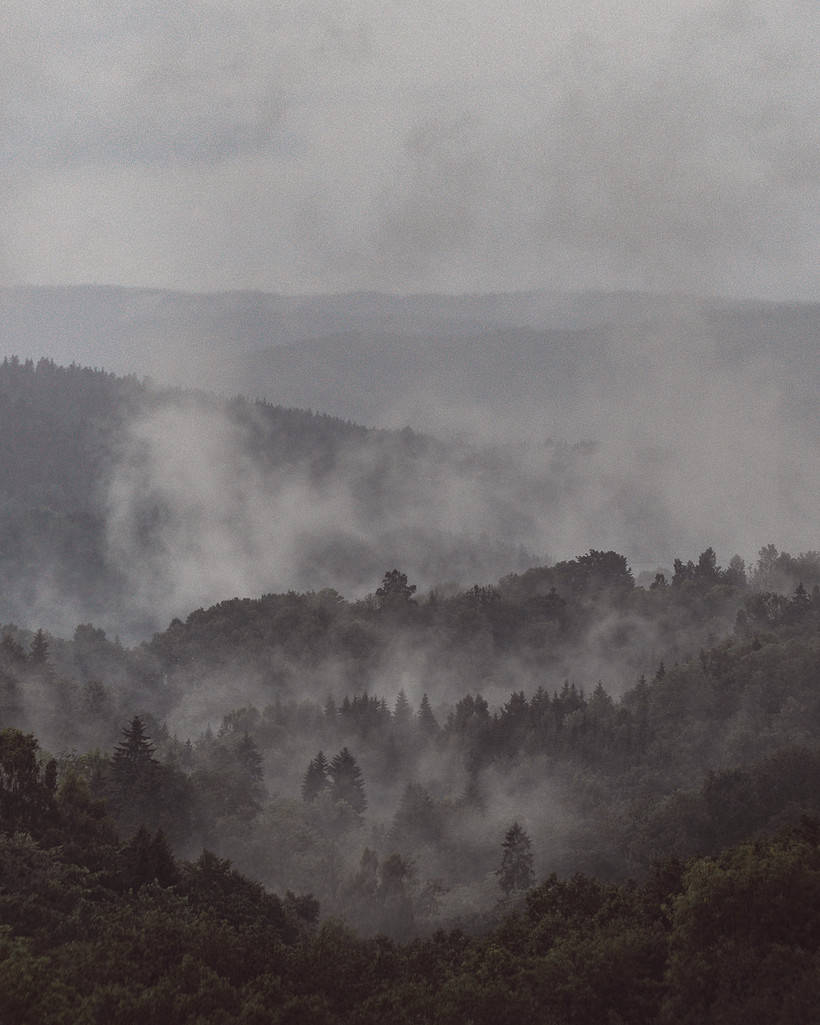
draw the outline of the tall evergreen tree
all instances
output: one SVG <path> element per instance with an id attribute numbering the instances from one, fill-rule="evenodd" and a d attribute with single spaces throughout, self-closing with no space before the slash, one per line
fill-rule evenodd
<path id="1" fill-rule="evenodd" d="M 422 732 L 428 735 L 434 735 L 439 732 L 439 725 L 430 706 L 428 695 L 425 693 L 422 698 L 417 717 L 418 724 Z"/>
<path id="2" fill-rule="evenodd" d="M 534 879 L 532 865 L 533 861 L 530 838 L 516 820 L 506 834 L 502 846 L 502 863 L 496 871 L 501 889 L 508 895 L 515 890 L 526 890 L 532 886 Z"/>
<path id="3" fill-rule="evenodd" d="M 329 767 L 330 793 L 334 801 L 344 801 L 348 804 L 358 813 L 363 813 L 367 805 L 365 789 L 362 773 L 354 757 L 345 746 L 332 760 Z"/>
<path id="4" fill-rule="evenodd" d="M 411 721 L 413 713 L 405 692 L 402 688 L 398 694 L 394 705 L 393 718 L 394 724 L 400 729 L 406 728 Z"/>
<path id="5" fill-rule="evenodd" d="M 330 766 L 323 752 L 319 751 L 316 757 L 311 761 L 303 778 L 301 791 L 303 801 L 308 803 L 313 801 L 325 790 L 329 787 L 330 783 L 328 775 Z"/>
<path id="6" fill-rule="evenodd" d="M 38 629 L 34 636 L 30 647 L 29 658 L 33 665 L 44 666 L 48 665 L 49 647 L 48 642 L 42 629 Z"/>
<path id="7" fill-rule="evenodd" d="M 112 767 L 115 777 L 125 779 L 144 771 L 150 764 L 156 764 L 153 754 L 155 749 L 151 743 L 143 720 L 138 716 L 134 716 L 129 725 L 122 730 L 122 741 L 115 747 L 112 758 Z"/>
<path id="8" fill-rule="evenodd" d="M 129 725 L 122 730 L 122 739 L 112 754 L 110 777 L 107 788 L 112 811 L 120 826 L 124 831 L 132 833 L 142 824 L 153 820 L 159 780 L 159 764 L 153 756 L 154 750 L 142 719 L 135 715 Z"/>
<path id="9" fill-rule="evenodd" d="M 235 751 L 237 762 L 247 788 L 247 799 L 249 804 L 257 806 L 264 796 L 264 773 L 262 756 L 255 742 L 246 732 L 237 744 Z"/>

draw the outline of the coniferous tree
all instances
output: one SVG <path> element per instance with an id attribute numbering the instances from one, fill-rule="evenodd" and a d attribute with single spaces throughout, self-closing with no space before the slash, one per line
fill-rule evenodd
<path id="1" fill-rule="evenodd" d="M 308 803 L 313 801 L 324 791 L 329 787 L 330 783 L 328 775 L 330 766 L 323 752 L 319 751 L 317 755 L 310 763 L 303 779 L 301 792 L 303 800 Z"/>
<path id="2" fill-rule="evenodd" d="M 334 801 L 344 801 L 359 814 L 363 813 L 367 805 L 365 788 L 361 770 L 348 748 L 344 747 L 332 760 L 329 767 L 330 791 L 331 796 Z"/>
<path id="3" fill-rule="evenodd" d="M 136 890 L 147 884 L 157 883 L 161 886 L 170 886 L 179 882 L 179 872 L 168 842 L 163 832 L 159 829 L 154 836 L 142 824 L 129 842 L 124 847 L 121 854 L 123 882 L 127 888 Z"/>
<path id="4" fill-rule="evenodd" d="M 122 730 L 122 740 L 115 748 L 112 756 L 110 777 L 107 789 L 112 811 L 124 831 L 133 832 L 142 824 L 152 819 L 157 788 L 159 763 L 153 758 L 154 747 L 150 741 L 143 720 L 138 716 L 134 716 L 129 725 Z"/>
<path id="5" fill-rule="evenodd" d="M 55 678 L 54 669 L 49 657 L 49 645 L 43 629 L 38 629 L 33 637 L 28 657 L 30 669 L 34 676 L 52 685 Z"/>
<path id="6" fill-rule="evenodd" d="M 441 833 L 441 815 L 428 792 L 422 785 L 415 783 L 408 783 L 405 788 L 394 817 L 392 826 L 388 836 L 391 844 L 399 848 L 413 850 L 423 844 L 434 844 L 439 840 Z"/>
<path id="7" fill-rule="evenodd" d="M 157 763 L 153 757 L 154 747 L 151 743 L 143 720 L 138 716 L 134 716 L 129 725 L 122 730 L 122 741 L 115 747 L 112 758 L 112 768 L 115 776 L 124 778 L 131 777 L 145 770 L 147 766 Z"/>
<path id="8" fill-rule="evenodd" d="M 236 746 L 236 758 L 245 779 L 248 803 L 253 806 L 258 806 L 264 795 L 264 773 L 262 756 L 255 742 L 246 731 Z"/>
<path id="9" fill-rule="evenodd" d="M 425 693 L 422 698 L 417 717 L 419 726 L 422 732 L 429 736 L 435 735 L 439 730 L 439 725 L 432 711 L 429 701 L 428 695 Z"/>
<path id="10" fill-rule="evenodd" d="M 56 765 L 50 761 L 45 774 L 42 770 L 38 757 L 38 742 L 32 734 L 26 734 L 16 729 L 3 729 L 0 733 L 0 832 L 29 828 L 38 824 L 51 806 L 55 787 Z"/>
<path id="11" fill-rule="evenodd" d="M 45 666 L 48 664 L 49 648 L 48 642 L 42 629 L 38 629 L 33 637 L 30 649 L 29 657 L 32 664 L 39 666 Z"/>
<path id="12" fill-rule="evenodd" d="M 413 713 L 405 692 L 402 688 L 398 693 L 394 707 L 393 716 L 393 720 L 396 727 L 400 729 L 406 728 L 411 721 Z"/>
<path id="13" fill-rule="evenodd" d="M 534 879 L 532 865 L 533 861 L 530 838 L 516 820 L 507 832 L 502 847 L 503 852 L 501 865 L 496 871 L 501 889 L 508 895 L 515 890 L 526 890 L 532 886 Z"/>

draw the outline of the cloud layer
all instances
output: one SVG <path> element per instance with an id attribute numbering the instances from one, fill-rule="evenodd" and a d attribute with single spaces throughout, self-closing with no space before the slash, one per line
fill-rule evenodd
<path id="1" fill-rule="evenodd" d="M 0 203 L 6 228 L 0 275 L 7 281 L 63 282 L 104 281 L 204 290 L 247 287 L 289 292 L 359 289 L 473 291 L 538 287 L 640 287 L 810 298 L 816 296 L 820 163 L 813 141 L 820 108 L 816 61 L 820 40 L 820 14 L 813 0 L 708 0 L 657 5 L 606 0 L 585 4 L 520 4 L 510 11 L 485 1 L 403 4 L 352 0 L 266 4 L 258 0 L 168 5 L 146 0 L 125 7 L 110 0 L 69 0 L 61 6 L 8 0 L 3 11 Z"/>

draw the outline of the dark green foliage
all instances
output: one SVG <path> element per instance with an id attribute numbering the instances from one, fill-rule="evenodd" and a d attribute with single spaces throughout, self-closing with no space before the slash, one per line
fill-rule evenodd
<path id="1" fill-rule="evenodd" d="M 38 629 L 33 638 L 29 654 L 29 659 L 32 665 L 40 667 L 48 667 L 49 647 L 48 642 L 42 629 Z"/>
<path id="2" fill-rule="evenodd" d="M 193 800 L 190 782 L 183 772 L 171 765 L 161 763 L 154 756 L 155 748 L 148 736 L 145 724 L 141 717 L 135 716 L 122 731 L 122 739 L 113 751 L 107 776 L 101 787 L 111 812 L 121 830 L 127 835 L 134 834 L 142 825 L 151 830 L 161 830 L 170 838 L 177 841 L 184 840 L 190 832 Z"/>
<path id="3" fill-rule="evenodd" d="M 407 575 L 394 568 L 385 573 L 382 583 L 375 593 L 380 607 L 387 609 L 402 609 L 413 602 L 412 596 L 417 590 L 417 586 L 408 584 Z"/>
<path id="4" fill-rule="evenodd" d="M 533 1022 L 548 1025 L 602 1021 L 673 1025 L 762 1021 L 785 1025 L 813 1020 L 817 1007 L 820 954 L 820 823 L 807 819 L 772 838 L 742 843 L 715 857 L 657 864 L 643 885 L 605 883 L 581 873 L 563 881 L 554 875 L 528 892 L 518 911 L 470 939 L 456 930 L 398 945 L 382 937 L 362 940 L 332 920 L 315 929 L 317 905 L 310 897 L 276 897 L 236 871 L 228 861 L 206 852 L 194 863 L 176 862 L 161 835 L 141 830 L 120 850 L 111 846 L 95 873 L 73 860 L 63 843 L 46 849 L 29 835 L 0 836 L 0 1017 L 29 1025 L 112 1025 L 153 1020 L 192 1025 L 281 1021 L 342 1023 L 423 1022 L 439 1025 Z M 364 852 L 356 889 L 361 899 L 369 895 L 398 932 L 413 930 L 412 871 L 404 857 Z"/>
<path id="5" fill-rule="evenodd" d="M 156 883 L 164 887 L 172 886 L 178 883 L 180 878 L 178 870 L 167 840 L 160 829 L 153 837 L 143 825 L 138 830 L 124 848 L 121 855 L 123 884 L 128 889 L 138 889 L 146 884 Z"/>
<path id="6" fill-rule="evenodd" d="M 331 760 L 328 771 L 328 777 L 330 782 L 329 793 L 332 800 L 346 802 L 356 813 L 363 813 L 367 805 L 366 793 L 361 769 L 349 749 L 345 747 Z"/>
<path id="7" fill-rule="evenodd" d="M 0 733 L 0 830 L 7 832 L 29 829 L 42 824 L 52 811 L 56 781 L 55 762 L 42 767 L 38 755 L 38 743 L 35 737 L 15 729 L 3 729 Z"/>
<path id="8" fill-rule="evenodd" d="M 418 724 L 422 732 L 428 737 L 433 736 L 439 731 L 439 725 L 432 711 L 427 693 L 424 693 L 417 715 Z"/>
<path id="9" fill-rule="evenodd" d="M 820 925 L 816 911 L 820 903 L 820 834 L 814 821 L 774 841 L 742 845 L 713 860 L 704 859 L 691 863 L 683 878 L 682 892 L 674 899 L 662 1020 L 671 1023 L 767 1021 L 785 1025 L 813 1020 L 820 994 Z"/>
<path id="10" fill-rule="evenodd" d="M 310 762 L 303 779 L 301 792 L 303 800 L 307 802 L 313 801 L 330 786 L 329 771 L 330 766 L 323 752 L 319 751 L 316 757 Z"/>
<path id="11" fill-rule="evenodd" d="M 393 711 L 393 722 L 394 726 L 400 733 L 408 733 L 413 717 L 413 713 L 406 695 L 402 688 L 397 696 Z"/>
<path id="12" fill-rule="evenodd" d="M 418 783 L 408 783 L 405 788 L 395 815 L 388 838 L 391 846 L 398 850 L 412 851 L 423 844 L 435 844 L 440 840 L 442 832 L 442 821 L 441 810 L 437 808 L 428 791 Z"/>
<path id="13" fill-rule="evenodd" d="M 530 838 L 518 822 L 514 822 L 505 835 L 502 845 L 502 858 L 500 866 L 496 871 L 501 889 L 508 896 L 515 890 L 528 890 L 534 882 L 533 861 Z"/>

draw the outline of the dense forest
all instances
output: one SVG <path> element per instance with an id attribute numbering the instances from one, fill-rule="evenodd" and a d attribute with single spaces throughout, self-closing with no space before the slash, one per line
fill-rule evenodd
<path id="1" fill-rule="evenodd" d="M 350 604 L 335 594 L 272 595 L 198 611 L 137 648 L 126 649 L 86 623 L 68 641 L 6 627 L 3 639 L 3 730 L 0 736 L 2 919 L 0 1000 L 4 1017 L 17 1022 L 327 1022 L 412 1021 L 665 1022 L 811 1021 L 817 998 L 820 778 L 818 676 L 820 588 L 797 584 L 790 595 L 755 588 L 738 565 L 721 571 L 709 550 L 646 590 L 634 586 L 621 556 L 597 552 L 447 598 L 418 595 L 400 571 L 388 571 L 372 597 Z M 389 638 L 402 633 L 405 649 L 447 629 L 467 650 L 479 643 L 536 665 L 559 601 L 564 632 L 612 601 L 641 604 L 664 622 L 707 626 L 714 609 L 737 604 L 733 628 L 712 643 L 655 669 L 615 699 L 600 683 L 514 691 L 496 707 L 474 692 L 449 703 L 424 695 L 415 709 L 401 688 L 392 704 L 364 689 L 319 701 L 290 694 L 270 652 L 320 677 L 338 631 L 360 624 L 351 679 L 367 680 Z M 197 674 L 220 657 L 225 669 L 268 672 L 269 704 L 236 707 L 197 736 L 174 736 L 162 720 Z M 816 553 L 792 558 L 769 547 L 749 576 L 762 583 L 767 573 L 818 572 Z M 81 747 L 47 751 L 28 729 L 37 721 L 46 735 Z"/>
<path id="2" fill-rule="evenodd" d="M 149 623 L 145 605 L 132 605 L 124 551 L 151 561 L 137 582 L 149 599 L 187 521 L 162 483 L 143 486 L 154 424 L 179 425 L 178 409 L 217 410 L 233 454 L 320 490 L 339 468 L 357 468 L 364 520 L 397 501 L 422 501 L 412 490 L 433 465 L 490 474 L 500 451 L 455 449 L 413 432 L 377 432 L 313 414 L 200 394 L 155 392 L 147 384 L 85 369 L 7 360 L 0 369 L 0 405 L 4 421 L 2 566 L 7 588 L 0 657 L 0 1018 L 21 1023 L 498 1022 L 590 1023 L 810 1022 L 820 995 L 820 747 L 820 552 L 761 547 L 753 565 L 733 554 L 724 568 L 712 546 L 673 559 L 669 569 L 635 576 L 624 554 L 595 548 L 559 561 L 534 558 L 515 546 L 502 573 L 503 543 L 482 562 L 475 545 L 458 565 L 456 537 L 436 555 L 459 570 L 421 579 L 406 563 L 384 563 L 349 597 L 322 573 L 347 547 L 336 539 L 312 565 L 316 586 L 228 598 L 178 615 L 140 641 L 108 634 L 111 623 Z M 110 504 L 127 482 L 145 501 L 129 508 L 127 548 Z M 551 454 L 549 488 L 571 478 L 583 447 Z M 48 593 L 76 615 L 70 630 L 39 626 Z M 360 583 L 381 553 L 377 548 L 358 568 Z M 239 490 L 231 506 L 257 498 Z"/>
<path id="3" fill-rule="evenodd" d="M 48 359 L 20 361 L 12 356 L 0 363 L 0 570 L 6 583 L 0 601 L 0 620 L 36 622 L 65 633 L 87 618 L 130 636 L 143 636 L 207 598 L 216 601 L 228 594 L 263 592 L 282 582 L 298 588 L 334 586 L 361 592 L 395 558 L 429 582 L 492 576 L 533 563 L 524 541 L 531 538 L 535 506 L 555 500 L 559 488 L 570 489 L 585 448 L 554 444 L 540 454 L 538 471 L 548 468 L 547 479 L 521 473 L 510 449 L 447 444 L 414 432 L 369 429 L 325 415 L 240 398 L 226 399 L 199 392 L 154 388 L 144 381 L 77 366 L 59 367 Z"/>

